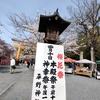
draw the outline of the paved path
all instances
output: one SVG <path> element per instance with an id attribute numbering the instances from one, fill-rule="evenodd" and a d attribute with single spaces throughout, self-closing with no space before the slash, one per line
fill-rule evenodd
<path id="1" fill-rule="evenodd" d="M 32 90 L 33 77 L 34 71 L 22 66 L 18 66 L 16 70 L 15 69 L 15 74 L 10 74 L 9 72 L 9 68 L 5 70 L 1 71 L 0 72 L 0 100 L 31 100 Z M 66 90 L 67 100 L 100 100 L 100 80 L 96 80 L 95 78 L 91 78 L 83 76 L 68 74 L 66 74 Z"/>
<path id="2" fill-rule="evenodd" d="M 73 75 L 67 74 L 66 77 L 66 88 L 67 94 L 66 92 L 67 96 L 67 100 L 100 100 L 100 80 L 96 80 L 95 78 L 90 78 L 85 76 Z"/>
<path id="3" fill-rule="evenodd" d="M 32 79 L 33 75 L 33 71 L 32 70 L 28 70 L 26 71 L 25 71 L 21 74 L 20 75 L 16 82 L 3 94 L 1 95 L 0 100 L 31 100 L 32 90 L 33 77 Z"/>
<path id="4" fill-rule="evenodd" d="M 9 67 L 10 66 L 1 66 L 0 64 L 0 97 L 4 92 L 5 94 L 5 90 L 6 91 L 10 88 L 17 82 L 18 82 L 21 77 L 22 79 L 22 75 L 26 72 L 30 70 L 24 66 L 16 66 L 16 69 L 14 73 L 12 74 L 10 74 Z M 0 100 L 1 100 L 1 99 L 0 98 Z"/>

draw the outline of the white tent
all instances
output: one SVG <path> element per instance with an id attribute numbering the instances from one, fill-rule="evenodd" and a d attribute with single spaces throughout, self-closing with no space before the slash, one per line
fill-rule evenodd
<path id="1" fill-rule="evenodd" d="M 84 59 L 76 61 L 76 63 L 80 63 L 84 64 L 85 63 L 92 64 L 96 64 L 96 63 L 90 60 Z"/>

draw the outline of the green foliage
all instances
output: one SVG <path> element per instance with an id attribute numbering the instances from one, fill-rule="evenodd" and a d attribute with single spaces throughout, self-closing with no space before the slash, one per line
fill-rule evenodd
<path id="1" fill-rule="evenodd" d="M 90 54 L 90 45 L 88 43 L 88 39 L 86 35 L 82 33 L 78 33 L 78 37 L 76 43 L 80 46 L 79 51 L 83 51 L 84 52 L 83 56 L 84 54 L 84 58 L 91 59 Z M 100 59 L 100 36 L 98 34 L 94 37 L 92 35 L 93 35 L 92 32 L 93 33 L 92 31 L 91 34 L 92 34 L 91 36 L 91 39 L 95 40 L 93 42 L 94 46 L 94 49 L 95 59 L 98 60 Z M 97 35 L 98 35 L 98 36 L 97 37 Z M 95 38 L 96 38 L 97 39 L 95 39 Z"/>
<path id="2" fill-rule="evenodd" d="M 79 55 L 78 55 L 71 51 L 66 51 L 68 52 L 64 52 L 65 56 L 67 56 L 67 57 L 79 60 Z"/>

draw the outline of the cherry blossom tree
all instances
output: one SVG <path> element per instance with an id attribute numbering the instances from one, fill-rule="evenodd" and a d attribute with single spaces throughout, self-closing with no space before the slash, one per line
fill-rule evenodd
<path id="1" fill-rule="evenodd" d="M 0 39 L 0 57 L 3 57 L 10 58 L 10 55 L 13 54 L 14 50 L 14 48 L 9 44 L 4 41 L 5 40 Z"/>
<path id="2" fill-rule="evenodd" d="M 39 18 L 39 13 L 38 11 L 36 17 L 32 18 L 31 18 L 27 16 L 23 13 L 19 14 L 11 14 L 7 17 L 9 18 L 11 22 L 10 24 L 15 28 L 15 32 L 11 33 L 15 36 L 16 39 L 17 37 L 17 40 L 25 42 L 25 45 L 24 43 L 22 50 L 24 55 L 25 54 L 29 53 L 28 51 L 33 51 L 29 54 L 33 54 L 31 53 L 37 51 L 36 50 L 36 43 L 39 42 L 43 42 L 43 37 L 44 39 L 45 35 L 46 34 L 38 32 Z M 62 42 L 57 42 L 61 44 L 62 43 L 66 41 L 62 41 L 64 39 L 62 38 L 60 39 L 58 39 Z M 69 38 L 69 35 L 67 36 L 68 40 L 71 36 L 71 39 L 73 34 L 74 36 L 74 34 L 70 32 L 71 34 L 71 35 Z M 47 14 L 46 10 L 45 9 L 45 14 L 47 15 L 52 14 L 50 13 Z M 76 50 L 75 52 L 74 49 L 69 48 L 69 49 L 74 51 L 76 54 Z M 62 37 L 64 37 L 64 34 L 62 34 Z M 62 44 L 65 46 L 67 45 Z M 66 33 L 68 31 L 67 29 Z M 66 40 L 65 37 L 64 40 Z M 35 48 L 32 48 L 33 47 Z"/>
<path id="3" fill-rule="evenodd" d="M 43 37 L 44 39 L 45 35 L 46 34 L 38 32 L 39 18 L 39 13 L 38 11 L 36 17 L 31 18 L 27 16 L 23 13 L 19 14 L 11 14 L 7 17 L 9 18 L 11 22 L 10 24 L 15 28 L 15 32 L 12 33 L 18 41 L 26 42 L 22 45 L 22 49 L 21 50 L 23 55 L 28 55 L 28 54 L 30 55 L 35 54 L 36 50 L 36 43 L 39 42 L 43 42 Z M 76 34 L 75 30 L 76 29 L 70 28 L 74 26 L 74 24 L 71 24 L 61 35 L 59 38 L 58 44 L 60 44 L 64 45 L 65 51 L 69 51 L 79 55 L 78 50 L 78 44 L 77 46 L 76 42 L 77 32 Z M 52 13 L 47 13 L 45 9 L 45 14 L 48 15 Z M 69 19 L 64 18 L 64 19 L 69 20 Z"/>
<path id="4" fill-rule="evenodd" d="M 75 27 L 75 23 L 70 20 L 71 24 L 70 26 L 69 24 L 69 26 L 63 33 L 61 37 L 64 42 L 63 43 L 65 51 L 66 52 L 71 52 L 76 54 L 74 55 L 79 55 L 79 50 L 80 46 L 79 45 L 78 46 L 76 42 L 77 40 L 77 30 L 76 32 L 77 27 Z"/>

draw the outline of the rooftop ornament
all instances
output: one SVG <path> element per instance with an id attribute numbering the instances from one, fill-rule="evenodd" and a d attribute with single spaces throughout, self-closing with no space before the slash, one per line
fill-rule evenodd
<path id="1" fill-rule="evenodd" d="M 47 15 L 40 15 L 39 30 L 38 28 L 39 32 L 45 32 L 44 44 L 45 43 L 47 43 L 56 44 L 56 43 L 58 40 L 59 35 L 70 25 L 70 22 L 66 21 L 60 17 L 59 12 L 58 14 L 58 10 L 57 8 L 56 13 L 55 11 L 53 15 L 45 16 Z"/>

